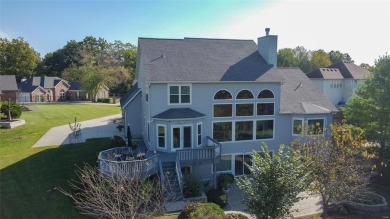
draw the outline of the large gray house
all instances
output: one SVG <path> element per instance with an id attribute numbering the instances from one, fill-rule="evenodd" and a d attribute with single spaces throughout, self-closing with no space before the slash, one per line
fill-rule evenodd
<path id="1" fill-rule="evenodd" d="M 258 38 L 258 44 L 251 40 L 215 39 L 193 38 L 171 39 L 139 38 L 136 77 L 136 82 L 128 93 L 121 100 L 121 105 L 124 116 L 124 123 L 130 126 L 132 135 L 142 139 L 149 151 L 158 153 L 163 170 L 167 163 L 175 164 L 178 173 L 194 174 L 206 181 L 213 181 L 219 172 L 229 172 L 236 176 L 248 173 L 244 163 L 251 163 L 250 155 L 253 149 L 259 151 L 263 141 L 267 144 L 272 154 L 280 144 L 288 144 L 299 135 L 299 127 L 319 123 L 325 127 L 331 123 L 333 115 L 337 110 L 322 93 L 318 91 L 308 77 L 298 68 L 276 68 L 277 54 L 277 36 L 269 34 L 268 27 L 265 36 Z"/>

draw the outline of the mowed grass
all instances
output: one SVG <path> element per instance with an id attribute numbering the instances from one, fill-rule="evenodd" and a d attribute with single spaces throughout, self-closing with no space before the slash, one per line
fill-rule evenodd
<path id="1" fill-rule="evenodd" d="M 91 119 L 120 113 L 120 107 L 111 105 L 69 104 L 39 104 L 31 106 L 37 111 L 23 112 L 22 116 L 26 121 L 26 125 L 9 130 L 7 129 L 0 129 L 0 218 L 84 218 L 85 216 L 79 214 L 68 198 L 55 189 L 59 187 L 66 189 L 68 188 L 68 181 L 76 177 L 75 173 L 76 165 L 81 167 L 84 163 L 97 164 L 97 153 L 102 150 L 109 148 L 110 142 L 110 138 L 89 140 L 84 144 L 60 146 L 35 148 L 30 148 L 44 133 L 53 127 L 66 124 L 73 121 L 76 116 L 78 121 L 82 121 Z"/>

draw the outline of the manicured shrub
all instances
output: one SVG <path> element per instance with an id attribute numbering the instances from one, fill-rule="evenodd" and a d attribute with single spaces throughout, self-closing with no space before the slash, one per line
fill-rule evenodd
<path id="1" fill-rule="evenodd" d="M 97 102 L 106 103 L 110 103 L 110 98 L 99 98 L 98 97 Z"/>
<path id="2" fill-rule="evenodd" d="M 218 182 L 218 186 L 220 189 L 225 188 L 229 188 L 230 186 L 234 181 L 234 176 L 232 174 L 228 173 L 223 173 L 219 175 L 217 180 Z"/>
<path id="3" fill-rule="evenodd" d="M 237 213 L 229 213 L 225 216 L 227 216 L 227 219 L 248 219 L 248 217 L 244 215 Z"/>
<path id="4" fill-rule="evenodd" d="M 217 205 L 213 203 L 191 203 L 187 205 L 186 206 L 177 218 L 180 219 L 200 219 L 198 218 L 207 219 L 225 219 L 227 218 L 223 210 Z"/>
<path id="5" fill-rule="evenodd" d="M 10 111 L 12 119 L 15 119 L 20 118 L 20 117 L 22 113 L 22 106 L 19 104 L 15 102 L 10 102 L 11 111 L 10 109 Z M 1 110 L 0 110 L 2 114 L 8 118 L 8 106 L 9 106 L 7 101 L 4 101 L 1 105 Z"/>
<path id="6" fill-rule="evenodd" d="M 227 195 L 221 190 L 217 190 L 213 189 L 214 190 L 209 190 L 206 194 L 208 203 L 209 202 L 214 203 L 218 205 L 222 208 L 223 208 L 227 205 L 228 201 Z"/>

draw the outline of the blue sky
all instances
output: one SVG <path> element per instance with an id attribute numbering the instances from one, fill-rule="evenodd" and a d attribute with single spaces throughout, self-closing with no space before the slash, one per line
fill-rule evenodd
<path id="1" fill-rule="evenodd" d="M 119 40 L 137 44 L 137 37 L 175 38 L 192 37 L 217 38 L 254 39 L 264 35 L 264 28 L 271 27 L 271 34 L 279 35 L 278 48 L 303 46 L 309 49 L 339 50 L 350 54 L 357 64 L 363 62 L 371 64 L 380 56 L 390 52 L 390 1 L 357 1 L 341 0 L 337 1 L 305 0 L 285 0 L 271 1 L 249 0 L 217 0 L 213 1 L 199 0 L 174 0 L 115 1 L 103 0 L 95 1 L 91 0 L 79 1 L 52 0 L 38 1 L 8 1 L 0 0 L 0 36 L 10 38 L 22 37 L 29 42 L 32 47 L 43 55 L 63 47 L 67 41 L 74 39 L 78 41 L 89 35 L 97 37 L 102 37 L 109 41 Z"/>

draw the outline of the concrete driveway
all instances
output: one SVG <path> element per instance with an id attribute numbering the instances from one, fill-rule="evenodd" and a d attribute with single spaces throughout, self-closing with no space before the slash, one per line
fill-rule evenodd
<path id="1" fill-rule="evenodd" d="M 82 143 L 86 141 L 86 139 L 95 138 L 112 137 L 115 135 L 123 136 L 124 132 L 117 129 L 118 121 L 120 121 L 122 116 L 121 114 L 113 115 L 85 121 L 79 122 L 81 125 L 81 136 L 76 139 L 68 137 L 71 132 L 69 125 L 64 125 L 52 128 L 39 139 L 32 147 L 40 147 L 57 145 L 61 145 L 73 143 Z M 117 122 L 113 123 L 115 119 Z"/>

